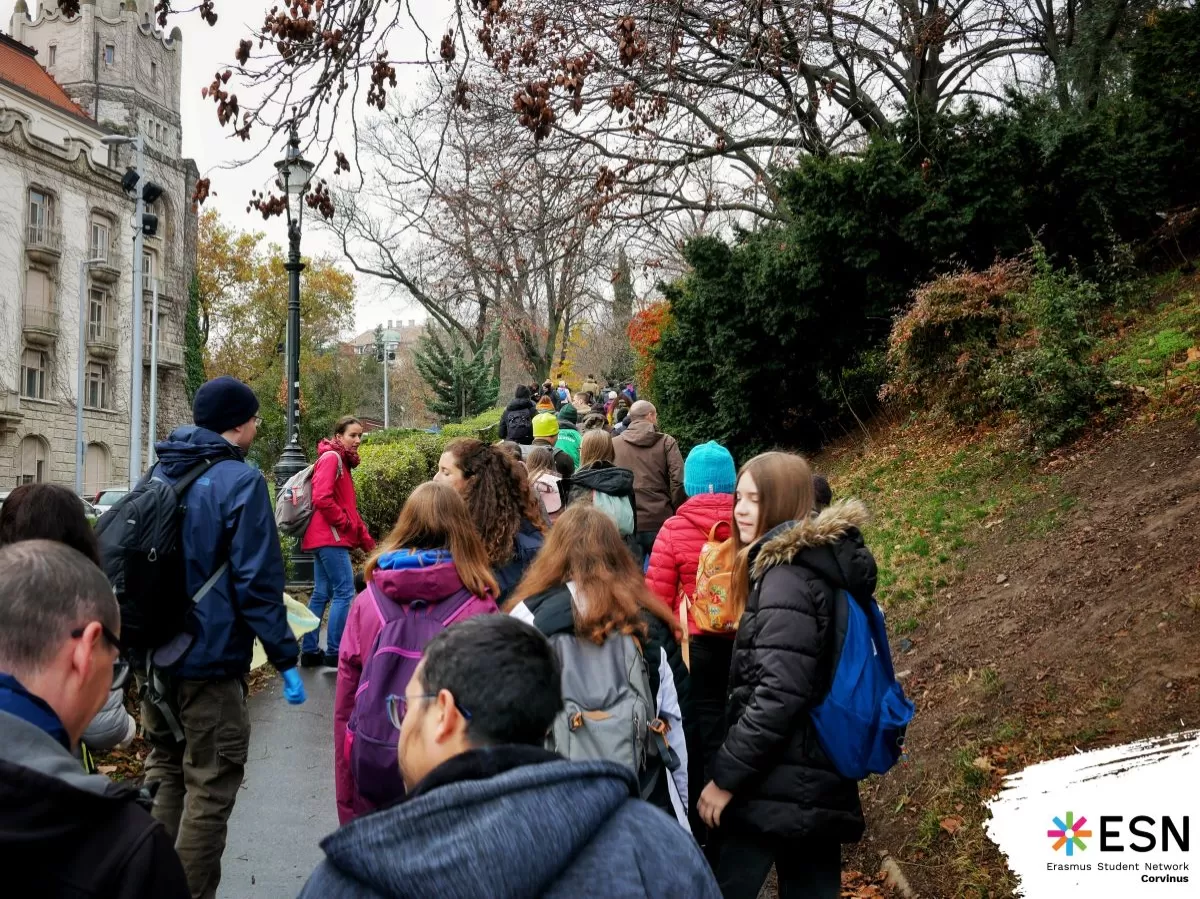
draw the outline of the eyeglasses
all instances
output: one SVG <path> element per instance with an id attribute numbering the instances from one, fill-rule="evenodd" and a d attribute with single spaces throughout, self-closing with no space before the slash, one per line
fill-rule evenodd
<path id="1" fill-rule="evenodd" d="M 103 638 L 117 651 L 117 656 L 113 662 L 112 689 L 119 689 L 127 683 L 131 670 L 130 664 L 123 656 L 123 648 L 118 637 L 102 623 L 100 623 Z M 77 628 L 71 632 L 71 637 L 75 639 L 81 639 L 86 628 Z"/>
<path id="2" fill-rule="evenodd" d="M 395 728 L 399 730 L 407 710 L 408 696 L 392 694 L 387 696 L 385 701 L 389 720 Z M 469 722 L 472 717 L 471 713 L 463 707 L 455 699 L 455 706 L 463 717 Z M 427 700 L 436 698 L 438 693 L 422 694 L 412 697 L 413 700 Z"/>
<path id="3" fill-rule="evenodd" d="M 256 415 L 254 418 L 254 422 L 257 427 L 261 427 L 263 420 L 261 416 Z"/>

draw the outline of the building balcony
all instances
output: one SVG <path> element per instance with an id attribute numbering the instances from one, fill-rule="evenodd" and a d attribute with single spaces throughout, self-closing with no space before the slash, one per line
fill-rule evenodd
<path id="1" fill-rule="evenodd" d="M 116 358 L 119 342 L 118 333 L 115 327 L 89 322 L 86 330 L 87 344 L 88 351 L 94 356 L 107 359 Z"/>
<path id="2" fill-rule="evenodd" d="M 181 345 L 159 341 L 157 351 L 157 362 L 160 367 L 172 369 L 179 369 L 184 366 L 185 348 Z M 143 364 L 148 367 L 151 363 L 152 353 L 152 346 L 150 340 L 145 340 L 143 346 Z"/>
<path id="3" fill-rule="evenodd" d="M 12 433 L 23 418 L 23 414 L 21 410 L 19 395 L 14 391 L 4 388 L 0 388 L 0 433 Z"/>
<path id="4" fill-rule="evenodd" d="M 23 335 L 28 343 L 40 346 L 52 346 L 59 335 L 59 315 L 56 311 L 40 306 L 26 303 L 23 307 Z"/>
<path id="5" fill-rule="evenodd" d="M 98 283 L 114 284 L 119 281 L 121 273 L 116 260 L 112 255 L 109 246 L 92 246 L 89 251 L 90 253 L 89 260 L 97 260 L 89 268 L 92 279 Z"/>
<path id="6" fill-rule="evenodd" d="M 31 260 L 49 265 L 55 264 L 60 260 L 62 251 L 62 234 L 60 230 L 48 224 L 31 224 L 27 226 L 26 241 L 26 251 Z"/>

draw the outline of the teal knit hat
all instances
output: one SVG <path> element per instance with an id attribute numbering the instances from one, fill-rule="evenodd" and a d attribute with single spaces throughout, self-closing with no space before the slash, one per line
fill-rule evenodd
<path id="1" fill-rule="evenodd" d="M 732 494 L 736 485 L 736 467 L 732 456 L 726 448 L 713 440 L 694 447 L 688 454 L 684 467 L 684 482 L 685 492 L 690 496 L 706 493 Z"/>

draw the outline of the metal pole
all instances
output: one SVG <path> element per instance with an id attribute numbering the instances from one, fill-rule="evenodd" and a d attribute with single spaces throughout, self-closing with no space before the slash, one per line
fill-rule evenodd
<path id="1" fill-rule="evenodd" d="M 388 361 L 389 350 L 385 343 L 383 353 L 383 386 L 384 408 L 384 428 L 386 429 L 390 427 L 389 410 L 389 394 Z"/>
<path id="2" fill-rule="evenodd" d="M 81 260 L 79 268 L 79 333 L 77 377 L 76 428 L 75 438 L 76 446 L 76 468 L 75 489 L 77 494 L 82 496 L 84 487 L 85 446 L 84 441 L 83 418 L 87 319 L 86 312 L 86 271 L 89 260 Z"/>
<path id="3" fill-rule="evenodd" d="M 156 437 L 157 416 L 158 346 L 158 296 L 157 281 L 152 272 L 151 276 L 152 294 L 151 341 L 149 416 L 147 439 L 147 465 L 153 465 L 155 460 L 155 452 L 154 448 Z"/>
<path id="4" fill-rule="evenodd" d="M 132 327 L 133 331 L 131 391 L 129 455 L 129 481 L 130 487 L 139 480 L 142 472 L 141 445 L 142 433 L 142 393 L 143 337 L 142 280 L 141 276 L 144 245 L 142 225 L 145 211 L 145 205 L 142 192 L 145 176 L 144 140 L 140 133 L 133 141 L 136 151 L 136 169 L 139 176 L 135 208 L 133 252 Z"/>
<path id="5" fill-rule="evenodd" d="M 293 220 L 289 225 L 289 253 L 285 268 L 289 276 L 288 311 L 286 334 L 286 361 L 287 395 L 286 422 L 288 441 L 275 466 L 277 488 L 281 489 L 288 479 L 306 467 L 305 454 L 300 444 L 299 427 L 299 388 L 300 330 L 300 274 L 305 268 L 300 256 L 300 230 L 298 222 Z M 288 589 L 309 590 L 313 582 L 313 556 L 301 550 L 300 541 L 296 541 L 291 560 L 291 576 Z"/>

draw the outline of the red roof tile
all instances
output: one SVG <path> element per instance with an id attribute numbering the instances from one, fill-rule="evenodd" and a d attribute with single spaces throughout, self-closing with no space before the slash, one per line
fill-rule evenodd
<path id="1" fill-rule="evenodd" d="M 5 34 L 0 34 L 0 80 L 52 106 L 92 122 L 91 116 L 73 101 L 66 92 L 36 60 L 34 50 Z"/>

